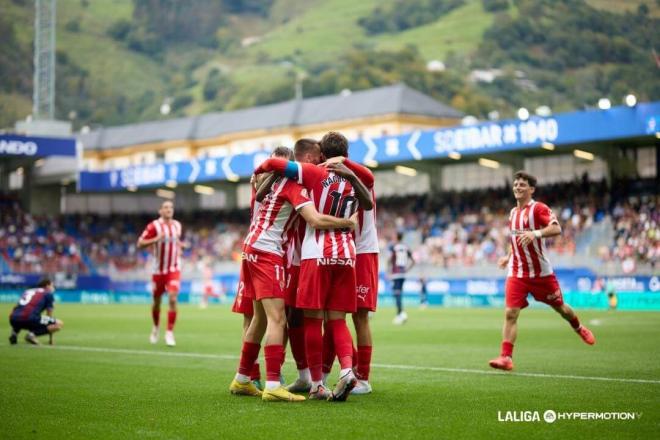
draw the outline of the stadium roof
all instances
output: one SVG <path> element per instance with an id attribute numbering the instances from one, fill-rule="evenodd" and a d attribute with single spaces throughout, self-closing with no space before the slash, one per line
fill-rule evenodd
<path id="1" fill-rule="evenodd" d="M 148 122 L 112 127 L 102 128 L 77 136 L 87 150 L 104 150 L 142 144 L 180 140 L 195 140 L 212 138 L 231 133 L 311 125 L 336 121 L 342 121 L 391 114 L 413 115 L 440 118 L 460 118 L 464 114 L 402 83 L 394 85 L 355 92 L 347 95 L 335 95 L 307 98 L 228 112 L 208 113 L 200 116 Z"/>

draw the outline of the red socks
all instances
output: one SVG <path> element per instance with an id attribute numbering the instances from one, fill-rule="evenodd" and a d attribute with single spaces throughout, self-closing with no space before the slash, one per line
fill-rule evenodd
<path id="1" fill-rule="evenodd" d="M 154 326 L 158 327 L 159 326 L 160 310 L 161 309 L 156 309 L 152 308 L 152 318 Z"/>
<path id="2" fill-rule="evenodd" d="M 328 328 L 332 334 L 332 337 L 341 368 L 342 369 L 352 368 L 353 364 L 353 344 L 351 335 L 344 319 L 328 320 Z"/>
<path id="3" fill-rule="evenodd" d="M 168 313 L 168 318 L 167 329 L 168 331 L 172 331 L 176 320 L 177 312 L 173 310 L 169 310 Z"/>
<path id="4" fill-rule="evenodd" d="M 331 327 L 327 322 L 324 323 L 323 344 L 323 364 L 322 371 L 324 374 L 328 374 L 331 372 L 334 361 L 336 355 Z"/>
<path id="5" fill-rule="evenodd" d="M 261 379 L 260 368 L 259 362 L 255 362 L 249 375 L 251 380 L 257 380 L 257 381 Z"/>
<path id="6" fill-rule="evenodd" d="M 357 373 L 360 379 L 363 380 L 368 381 L 370 372 L 370 368 L 372 353 L 372 346 L 358 346 L 357 355 Z"/>
<path id="7" fill-rule="evenodd" d="M 577 316 L 576 315 L 573 319 L 569 320 L 569 322 L 571 326 L 574 330 L 577 330 L 580 326 L 580 322 Z"/>
<path id="8" fill-rule="evenodd" d="M 306 353 L 307 363 L 309 367 L 311 375 L 313 381 L 322 381 L 322 352 L 323 342 L 322 329 L 323 319 L 304 317 L 304 324 L 305 348 Z"/>
<path id="9" fill-rule="evenodd" d="M 245 341 L 243 344 L 239 365 L 238 373 L 247 376 L 251 376 L 251 372 L 252 372 L 259 353 L 260 348 L 260 344 Z"/>
<path id="10" fill-rule="evenodd" d="M 512 343 L 508 341 L 503 341 L 502 343 L 501 352 L 501 356 L 510 357 L 512 357 L 513 347 L 513 343 Z"/>
<path id="11" fill-rule="evenodd" d="M 266 371 L 267 381 L 275 381 L 279 382 L 280 378 L 281 366 L 284 360 L 284 346 L 280 344 L 266 345 L 264 349 L 264 354 L 266 366 Z"/>
<path id="12" fill-rule="evenodd" d="M 304 369 L 308 367 L 306 356 L 305 347 L 305 339 L 304 326 L 299 326 L 301 327 L 288 328 L 291 351 L 295 360 L 298 371 Z"/>

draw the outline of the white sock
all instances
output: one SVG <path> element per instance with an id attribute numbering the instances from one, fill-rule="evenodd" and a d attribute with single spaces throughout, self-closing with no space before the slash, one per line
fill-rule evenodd
<path id="1" fill-rule="evenodd" d="M 274 390 L 280 387 L 281 385 L 279 381 L 266 381 L 266 389 L 270 391 Z"/>
<path id="2" fill-rule="evenodd" d="M 352 369 L 350 368 L 344 368 L 346 369 L 341 369 L 340 374 L 340 378 L 342 378 L 346 376 L 347 374 L 352 373 Z"/>
<path id="3" fill-rule="evenodd" d="M 246 383 L 250 382 L 250 377 L 242 374 L 241 373 L 237 373 L 235 377 L 236 381 L 242 384 L 246 384 Z"/>
<path id="4" fill-rule="evenodd" d="M 327 379 L 329 375 L 328 373 L 323 373 L 322 379 L 322 383 L 324 384 L 327 383 Z"/>
<path id="5" fill-rule="evenodd" d="M 298 370 L 299 378 L 299 380 L 306 382 L 311 382 L 311 374 L 309 368 L 304 368 L 306 369 L 302 369 Z"/>

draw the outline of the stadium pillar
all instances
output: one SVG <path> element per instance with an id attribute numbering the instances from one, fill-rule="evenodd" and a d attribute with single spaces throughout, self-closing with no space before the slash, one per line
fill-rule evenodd
<path id="1" fill-rule="evenodd" d="M 608 180 L 611 182 L 614 178 L 629 177 L 636 177 L 637 173 L 637 166 L 633 155 L 632 159 L 628 153 L 633 153 L 632 150 L 627 150 L 613 145 L 613 146 L 605 148 L 598 152 L 598 156 L 604 159 L 607 164 L 608 170 Z"/>
<path id="2" fill-rule="evenodd" d="M 496 160 L 504 164 L 509 165 L 512 167 L 514 173 L 520 170 L 524 170 L 525 164 L 525 158 L 523 155 L 510 153 L 504 153 L 497 156 Z"/>
<path id="3" fill-rule="evenodd" d="M 660 179 L 660 145 L 656 142 L 655 148 L 656 158 L 656 170 L 655 174 L 656 180 Z"/>
<path id="4" fill-rule="evenodd" d="M 0 193 L 9 191 L 9 177 L 10 169 L 8 163 L 3 163 L 5 162 L 0 161 Z"/>
<path id="5" fill-rule="evenodd" d="M 33 186 L 34 177 L 33 175 L 34 171 L 34 167 L 31 165 L 23 165 L 23 179 L 22 188 L 20 192 L 20 203 L 22 207 L 30 212 L 32 207 L 31 205 Z"/>
<path id="6" fill-rule="evenodd" d="M 431 161 L 429 162 L 421 162 L 415 163 L 414 167 L 424 172 L 429 176 L 429 188 L 432 195 L 442 192 L 442 181 L 443 165 L 439 162 L 435 162 Z"/>
<path id="7" fill-rule="evenodd" d="M 48 185 L 29 188 L 30 193 L 29 204 L 23 205 L 27 207 L 31 213 L 39 215 L 50 214 L 61 214 L 61 205 L 62 193 L 61 186 L 57 185 Z"/>

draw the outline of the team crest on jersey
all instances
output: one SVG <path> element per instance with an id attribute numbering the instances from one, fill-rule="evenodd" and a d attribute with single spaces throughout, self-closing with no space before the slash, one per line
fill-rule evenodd
<path id="1" fill-rule="evenodd" d="M 309 198 L 308 192 L 306 188 L 302 188 L 301 193 L 302 196 L 306 198 Z"/>

